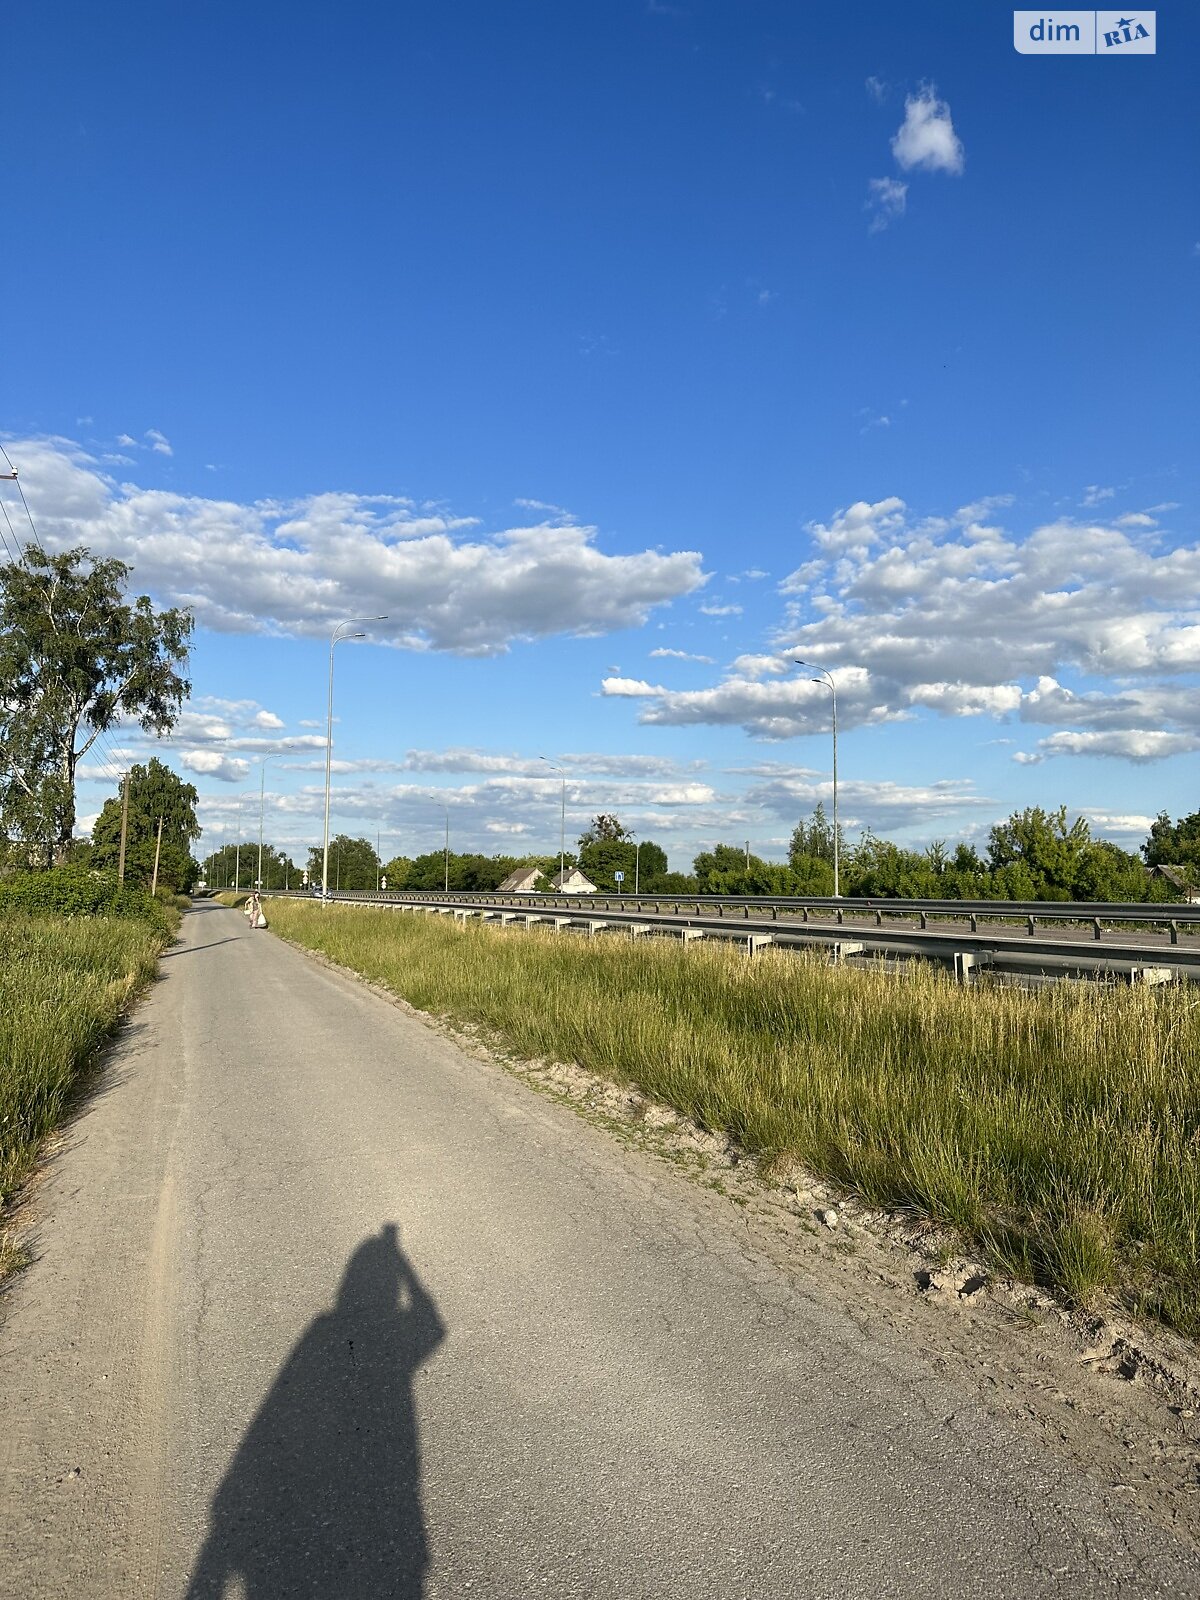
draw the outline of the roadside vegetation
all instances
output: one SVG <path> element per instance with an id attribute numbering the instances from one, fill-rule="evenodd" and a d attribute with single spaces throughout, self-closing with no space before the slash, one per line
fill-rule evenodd
<path id="1" fill-rule="evenodd" d="M 169 893 L 155 899 L 139 888 L 118 885 L 115 874 L 65 868 L 19 874 L 0 882 L 0 1211 L 29 1171 L 46 1136 L 63 1117 L 80 1085 L 85 1081 L 99 1048 L 138 991 L 154 976 L 158 956 L 177 926 L 180 898 Z M 0 1278 L 19 1260 L 13 1243 L 0 1229 Z"/>
<path id="2" fill-rule="evenodd" d="M 983 984 L 964 991 L 937 970 L 915 963 L 902 974 L 832 967 L 804 954 L 767 951 L 750 961 L 730 946 L 517 932 L 363 909 L 274 900 L 268 910 L 273 930 L 385 986 L 418 1008 L 481 1033 L 520 1058 L 565 1061 L 643 1090 L 711 1131 L 730 1135 L 771 1174 L 795 1162 L 842 1185 L 873 1206 L 904 1211 L 951 1230 L 994 1269 L 1051 1288 L 1079 1306 L 1113 1302 L 1200 1338 L 1200 1002 L 1190 989 L 1060 984 L 1033 992 Z"/>

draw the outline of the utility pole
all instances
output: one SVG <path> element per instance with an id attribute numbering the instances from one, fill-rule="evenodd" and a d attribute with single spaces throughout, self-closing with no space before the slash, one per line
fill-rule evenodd
<path id="1" fill-rule="evenodd" d="M 152 897 L 156 892 L 163 824 L 163 816 L 159 815 L 158 822 L 155 854 L 151 890 Z"/>
<path id="2" fill-rule="evenodd" d="M 122 814 L 118 869 L 118 881 L 123 884 L 125 871 L 126 849 L 128 821 L 129 787 L 129 773 L 125 772 L 122 777 Z"/>
<path id="3" fill-rule="evenodd" d="M 748 839 L 745 843 L 745 862 L 746 870 L 749 871 L 750 861 L 750 845 Z"/>
<path id="4" fill-rule="evenodd" d="M 444 892 L 448 893 L 449 885 L 449 814 L 447 808 L 446 813 L 445 848 L 445 863 Z"/>
<path id="5" fill-rule="evenodd" d="M 381 875 L 381 858 L 380 854 L 381 844 L 381 828 L 377 827 L 377 893 L 379 892 Z"/>

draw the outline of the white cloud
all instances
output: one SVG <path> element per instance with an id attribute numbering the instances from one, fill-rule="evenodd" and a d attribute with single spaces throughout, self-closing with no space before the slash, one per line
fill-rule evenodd
<path id="1" fill-rule="evenodd" d="M 1123 835 L 1142 840 L 1148 837 L 1153 820 L 1150 816 L 1138 814 L 1116 814 L 1088 810 L 1085 814 L 1095 834 L 1099 836 L 1114 835 Z"/>
<path id="2" fill-rule="evenodd" d="M 915 685 L 908 691 L 909 703 L 930 708 L 945 715 L 962 716 L 987 715 L 998 716 L 1020 708 L 1022 693 L 1019 685 L 974 685 L 961 683 L 923 683 Z"/>
<path id="3" fill-rule="evenodd" d="M 713 664 L 713 658 L 709 656 L 666 647 L 658 647 L 649 652 L 650 658 L 666 658 L 690 661 L 706 664 Z"/>
<path id="4" fill-rule="evenodd" d="M 887 83 L 874 75 L 870 75 L 865 81 L 865 87 L 869 96 L 878 104 L 882 104 L 886 97 L 888 90 Z"/>
<path id="5" fill-rule="evenodd" d="M 126 433 L 122 433 L 117 436 L 116 443 L 120 448 L 137 448 L 137 442 L 133 437 Z"/>
<path id="6" fill-rule="evenodd" d="M 758 738 L 777 740 L 826 731 L 831 727 L 831 699 L 827 688 L 799 671 L 793 676 L 766 682 L 735 673 L 714 688 L 682 691 L 669 690 L 632 680 L 604 679 L 601 694 L 645 699 L 653 702 L 639 713 L 639 722 L 652 725 L 739 725 Z M 855 725 L 902 719 L 912 714 L 906 711 L 889 712 L 886 707 L 871 704 L 869 674 L 862 668 L 847 668 L 836 672 L 840 724 Z"/>
<path id="7" fill-rule="evenodd" d="M 853 780 L 839 783 L 839 808 L 841 824 L 850 831 L 867 827 L 879 832 L 948 820 L 995 805 L 993 800 L 976 793 L 970 780 L 947 780 L 928 785 L 904 785 L 885 780 L 868 782 Z M 811 811 L 820 801 L 828 813 L 832 800 L 832 781 L 800 769 L 792 773 L 782 767 L 777 775 L 747 790 L 744 799 L 749 806 L 765 809 L 787 820 Z"/>
<path id="8" fill-rule="evenodd" d="M 743 607 L 738 604 L 709 604 L 698 607 L 703 615 L 714 617 L 734 616 L 743 614 Z"/>
<path id="9" fill-rule="evenodd" d="M 1151 529 L 1157 526 L 1156 519 L 1146 513 L 1129 513 L 1115 519 L 1116 526 L 1124 528 L 1132 528 Z"/>
<path id="10" fill-rule="evenodd" d="M 1093 508 L 1105 501 L 1113 498 L 1116 490 L 1112 487 L 1104 487 L 1096 485 L 1088 485 L 1084 492 L 1081 503 L 1085 508 Z"/>
<path id="11" fill-rule="evenodd" d="M 181 752 L 178 757 L 180 764 L 189 771 L 227 783 L 241 782 L 248 775 L 250 763 L 243 759 L 232 757 L 215 750 L 196 749 Z"/>
<path id="12" fill-rule="evenodd" d="M 1137 763 L 1147 763 L 1177 754 L 1192 753 L 1200 750 L 1200 736 L 1190 733 L 1143 729 L 1100 731 L 1060 731 L 1039 742 L 1038 748 L 1040 756 L 1073 755 L 1117 757 Z"/>
<path id="13" fill-rule="evenodd" d="M 892 140 L 892 152 L 899 166 L 905 171 L 916 169 L 961 174 L 965 163 L 963 146 L 954 129 L 948 104 L 938 98 L 933 87 L 926 84 L 916 94 L 906 97 L 904 122 Z"/>
<path id="14" fill-rule="evenodd" d="M 594 636 L 644 622 L 652 609 L 699 589 L 705 581 L 700 554 L 690 551 L 607 554 L 597 548 L 595 528 L 546 522 L 468 536 L 474 521 L 420 508 L 397 497 L 330 492 L 287 504 L 272 501 L 244 504 L 118 484 L 99 469 L 95 460 L 69 441 L 39 439 L 12 446 L 44 543 L 55 550 L 81 543 L 130 562 L 138 582 L 163 601 L 191 605 L 200 624 L 221 631 L 326 636 L 334 622 L 347 615 L 388 612 L 390 620 L 373 628 L 373 637 L 399 646 L 485 656 L 502 652 L 518 641 L 556 635 Z"/>
<path id="15" fill-rule="evenodd" d="M 158 429 L 147 429 L 145 436 L 151 443 L 151 447 L 154 452 L 169 456 L 173 455 L 173 449 L 166 437 Z"/>
<path id="16" fill-rule="evenodd" d="M 637 698 L 665 695 L 670 692 L 663 687 L 651 685 L 645 680 L 614 676 L 609 676 L 602 679 L 601 692 L 605 697 L 630 697 Z"/>
<path id="17" fill-rule="evenodd" d="M 911 518 L 899 497 L 857 504 L 807 528 L 816 551 L 779 585 L 790 604 L 771 651 L 739 655 L 719 684 L 679 691 L 625 678 L 602 685 L 601 693 L 641 699 L 639 720 L 652 724 L 737 724 L 761 739 L 792 737 L 826 727 L 826 704 L 791 663 L 795 656 L 837 670 L 840 724 L 846 728 L 910 717 L 920 711 L 1042 724 L 1062 735 L 1013 756 L 1022 765 L 1067 753 L 1103 754 L 1139 762 L 1191 751 L 1200 733 L 1200 548 L 1101 523 L 1053 520 L 1018 538 L 992 520 L 1009 497 L 990 495 L 946 515 Z"/>
<path id="18" fill-rule="evenodd" d="M 905 182 L 887 177 L 871 178 L 868 183 L 868 195 L 863 208 L 872 213 L 869 228 L 870 233 L 885 230 L 890 222 L 904 215 L 906 210 L 908 186 Z"/>

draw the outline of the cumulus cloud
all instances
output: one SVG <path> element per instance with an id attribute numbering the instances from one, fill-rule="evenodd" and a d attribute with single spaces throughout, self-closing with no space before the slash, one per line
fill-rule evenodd
<path id="1" fill-rule="evenodd" d="M 807 527 L 812 553 L 779 585 L 788 605 L 771 650 L 737 656 L 720 683 L 679 691 L 630 678 L 603 682 L 601 693 L 641 700 L 639 720 L 653 724 L 737 724 L 761 739 L 788 738 L 826 726 L 828 697 L 792 665 L 795 656 L 835 670 L 841 725 L 847 728 L 928 713 L 1050 725 L 1059 734 L 1013 756 L 1026 765 L 1055 754 L 1088 753 L 1145 762 L 1189 751 L 1200 736 L 1200 547 L 1147 539 L 1140 529 L 1058 518 L 1018 537 L 995 520 L 1010 497 L 990 495 L 945 515 L 913 517 L 898 496 L 855 504 Z"/>
<path id="2" fill-rule="evenodd" d="M 898 164 L 904 172 L 916 169 L 961 174 L 965 164 L 965 155 L 962 144 L 954 130 L 949 105 L 938 97 L 932 85 L 925 85 L 916 94 L 906 97 L 904 121 L 892 141 L 892 152 Z"/>
<path id="3" fill-rule="evenodd" d="M 514 642 L 558 634 L 593 636 L 643 623 L 654 608 L 698 590 L 706 580 L 698 552 L 649 550 L 609 555 L 597 547 L 597 529 L 555 519 L 482 535 L 472 519 L 424 509 L 393 496 L 330 491 L 290 503 L 262 501 L 249 504 L 147 489 L 112 479 L 90 455 L 68 440 L 27 440 L 11 447 L 47 548 L 60 549 L 80 543 L 130 562 L 138 581 L 161 600 L 191 606 L 200 624 L 219 631 L 323 635 L 343 616 L 387 612 L 390 621 L 373 626 L 373 637 L 404 647 L 485 656 L 507 651 Z"/>
<path id="4" fill-rule="evenodd" d="M 743 607 L 739 604 L 706 604 L 700 606 L 700 610 L 703 615 L 714 617 L 720 617 L 742 615 Z"/>
<path id="5" fill-rule="evenodd" d="M 624 697 L 641 698 L 660 695 L 666 695 L 671 692 L 660 686 L 654 686 L 643 680 L 617 676 L 608 676 L 601 680 L 601 693 L 607 697 Z"/>
<path id="6" fill-rule="evenodd" d="M 646 699 L 649 703 L 639 714 L 639 722 L 654 725 L 739 725 L 758 738 L 777 740 L 823 731 L 831 727 L 831 699 L 827 688 L 799 671 L 793 676 L 768 682 L 735 673 L 713 688 L 694 690 L 670 690 L 633 680 L 604 679 L 601 694 Z M 836 672 L 840 720 L 862 725 L 911 715 L 903 711 L 891 713 L 885 705 L 872 705 L 869 673 L 858 667 Z"/>
<path id="7" fill-rule="evenodd" d="M 1136 763 L 1148 763 L 1176 754 L 1193 753 L 1200 749 L 1200 738 L 1197 734 L 1146 729 L 1117 730 L 1108 731 L 1076 730 L 1062 730 L 1039 742 L 1038 756 L 1074 755 L 1119 757 Z"/>
<path id="8" fill-rule="evenodd" d="M 150 442 L 151 449 L 157 453 L 169 456 L 173 455 L 173 449 L 166 436 L 156 429 L 146 430 L 145 436 Z"/>
<path id="9" fill-rule="evenodd" d="M 194 749 L 179 752 L 178 760 L 185 769 L 193 773 L 228 783 L 241 782 L 247 777 L 251 764 L 244 759 L 236 758 L 215 750 Z"/>

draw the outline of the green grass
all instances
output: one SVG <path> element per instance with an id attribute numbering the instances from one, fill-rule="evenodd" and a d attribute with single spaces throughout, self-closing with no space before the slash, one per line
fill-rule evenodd
<path id="1" fill-rule="evenodd" d="M 102 916 L 65 918 L 0 914 L 0 1207 L 30 1170 L 43 1139 L 61 1118 L 94 1055 L 138 988 L 154 975 L 158 954 L 169 936 L 160 925 L 134 919 Z M 16 1262 L 13 1243 L 0 1238 L 0 1272 Z"/>
<path id="2" fill-rule="evenodd" d="M 1079 1306 L 1111 1301 L 1200 1337 L 1200 995 L 1192 988 L 1062 984 L 1031 992 L 1000 986 L 960 987 L 936 969 L 916 964 L 900 976 L 877 969 L 832 967 L 804 954 L 767 951 L 750 960 L 731 946 L 516 932 L 398 913 L 274 900 L 268 910 L 273 930 L 389 987 L 417 1007 L 457 1023 L 469 1023 L 520 1057 L 574 1062 L 613 1081 L 634 1084 L 712 1131 L 727 1132 L 766 1166 L 793 1159 L 880 1207 L 903 1210 L 950 1228 L 995 1267 L 1052 1288 Z"/>

